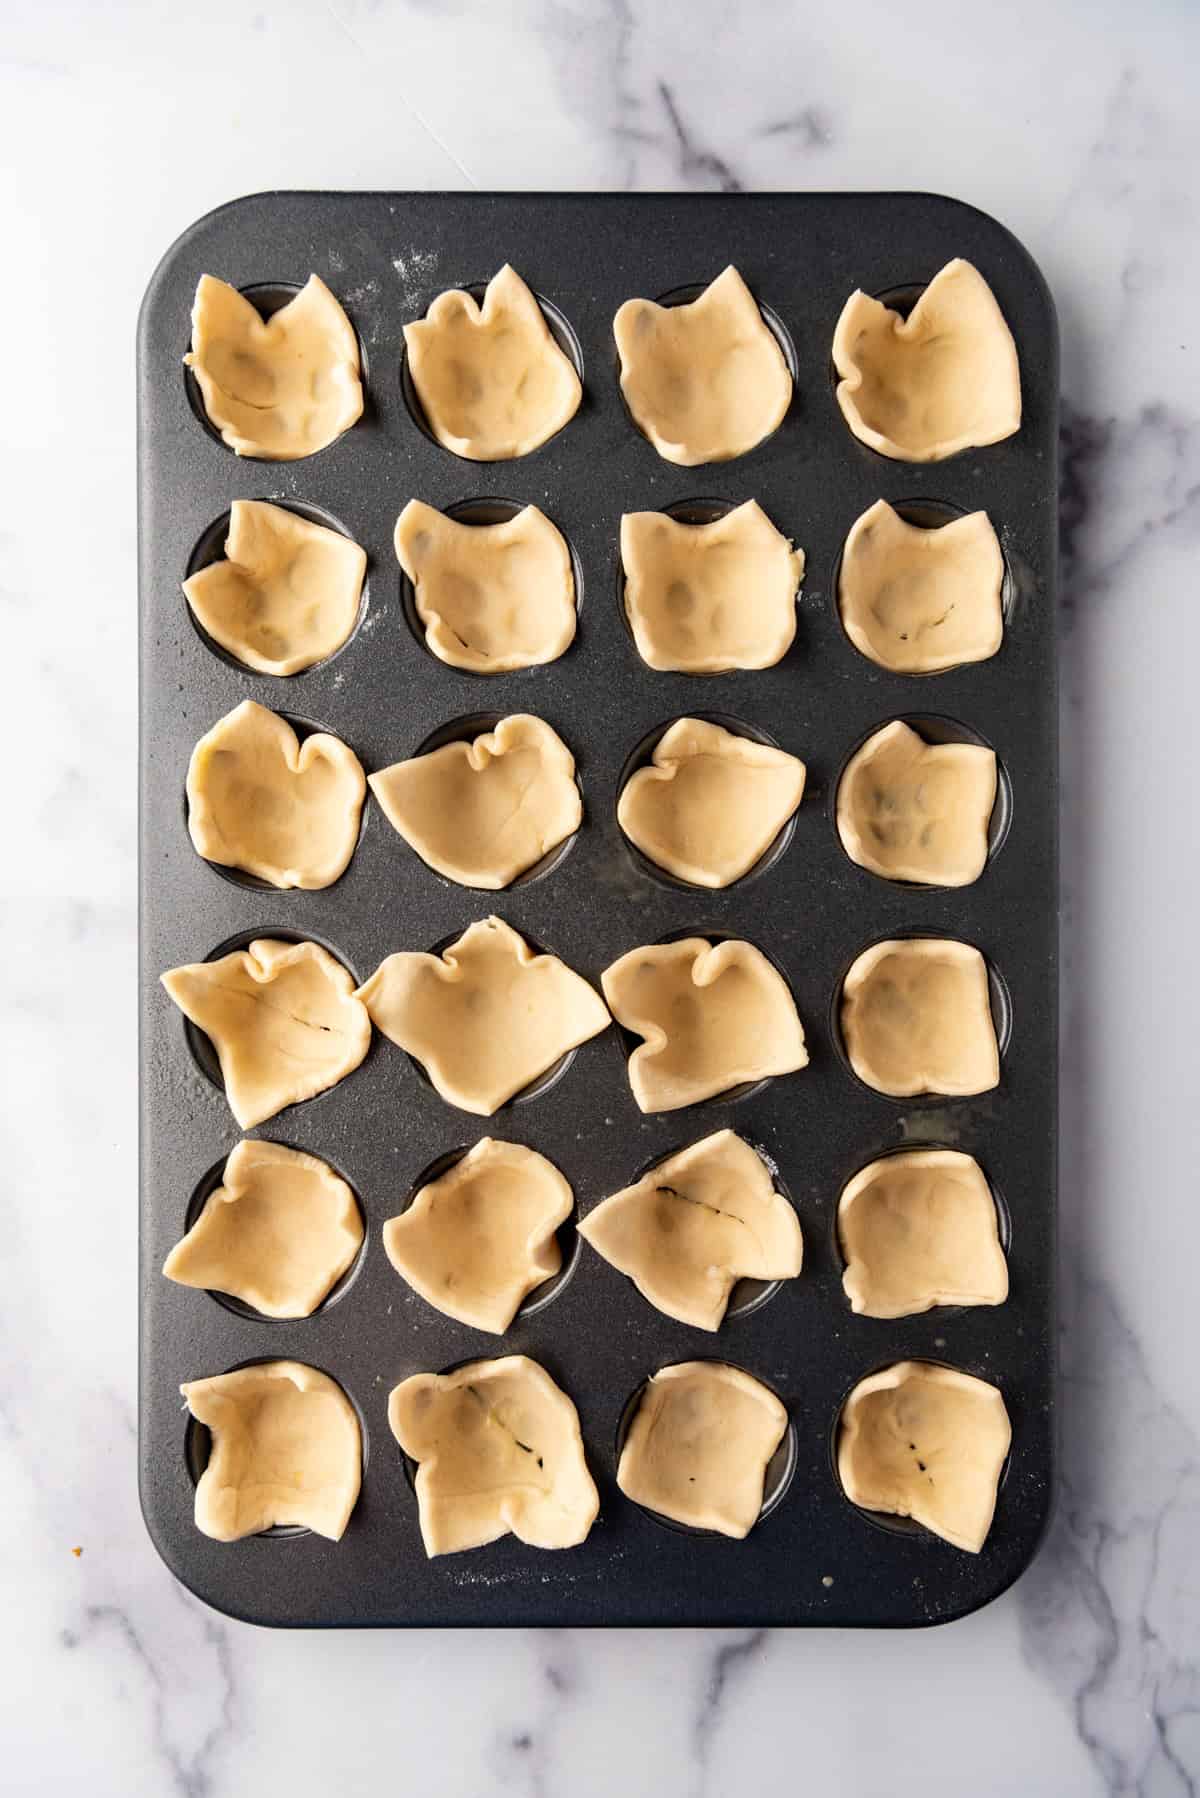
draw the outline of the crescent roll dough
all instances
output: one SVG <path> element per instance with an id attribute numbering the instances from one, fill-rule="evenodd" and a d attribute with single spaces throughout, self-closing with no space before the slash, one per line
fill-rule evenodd
<path id="1" fill-rule="evenodd" d="M 211 1040 L 219 1062 L 227 1101 L 239 1125 L 247 1130 L 286 1108 L 333 1087 L 363 1061 L 370 1043 L 371 1021 L 347 970 L 319 944 L 256 938 L 248 947 L 210 961 L 176 967 L 161 976 L 162 986 L 187 1018 Z"/>
<path id="2" fill-rule="evenodd" d="M 1021 423 L 1020 377 L 1015 343 L 990 288 L 971 263 L 956 258 L 944 266 L 923 291 L 907 320 L 860 290 L 847 299 L 835 331 L 832 356 L 840 378 L 836 394 L 849 427 L 859 439 L 889 458 L 918 463 L 940 461 L 970 447 L 986 446 L 1015 434 Z"/>
<path id="3" fill-rule="evenodd" d="M 312 273 L 303 289 L 265 322 L 251 301 L 227 283 L 206 274 L 200 277 L 192 309 L 192 346 L 184 361 L 197 379 L 209 420 L 236 455 L 283 461 L 305 457 L 329 445 L 361 417 L 363 402 L 357 337 L 341 306 L 318 276 Z"/>
<path id="4" fill-rule="evenodd" d="M 406 1210 L 383 1225 L 383 1243 L 389 1259 L 399 1275 L 436 1309 L 470 1326 L 500 1334 L 507 1330 L 527 1294 L 561 1270 L 561 1255 L 554 1233 L 573 1211 L 573 1191 L 559 1170 L 543 1156 L 522 1145 L 485 1137 L 443 1174 L 421 1187 Z"/>
<path id="5" fill-rule="evenodd" d="M 663 458 L 682 467 L 727 460 L 746 454 L 779 426 L 792 399 L 792 379 L 783 354 L 742 276 L 730 265 L 692 302 L 668 307 L 643 299 L 629 299 L 618 309 L 613 327 L 621 364 L 620 384 L 634 421 Z"/>
<path id="6" fill-rule="evenodd" d="M 419 1463 L 415 1484 L 423 1539 L 428 1557 L 479 1547 L 510 1533 L 526 1544 L 543 1549 L 564 1549 L 583 1543 L 599 1510 L 599 1498 L 585 1461 L 578 1416 L 573 1403 L 539 1364 L 522 1355 L 471 1363 L 447 1374 L 417 1374 L 401 1382 L 389 1395 L 388 1424 L 403 1451 Z"/>
<path id="7" fill-rule="evenodd" d="M 860 954 L 847 973 L 842 987 L 841 1024 L 846 1051 L 856 1074 L 869 1085 L 892 1098 L 928 1093 L 963 1096 L 989 1091 L 999 1083 L 999 1051 L 991 1009 L 987 965 L 977 948 L 953 939 L 924 937 L 879 942 Z"/>
<path id="8" fill-rule="evenodd" d="M 643 1112 L 667 1112 L 717 1095 L 744 1083 L 797 1070 L 808 1064 L 803 1031 L 789 987 L 763 953 L 746 941 L 726 940 L 713 944 L 700 937 L 633 949 L 602 974 L 602 986 L 614 1018 L 628 1030 L 646 1039 L 629 1057 L 628 1073 L 635 1100 Z"/>
<path id="9" fill-rule="evenodd" d="M 637 770 L 623 788 L 618 801 L 617 819 L 626 836 L 651 860 L 678 879 L 709 888 L 724 888 L 740 878 L 760 859 L 801 802 L 806 772 L 804 764 L 786 752 L 734 733 L 706 720 L 682 717 L 669 727 L 654 749 L 651 765 Z"/>
<path id="10" fill-rule="evenodd" d="M 210 1193 L 199 1216 L 166 1258 L 163 1274 L 185 1286 L 234 1295 L 267 1317 L 309 1317 L 355 1259 L 363 1240 L 362 1219 L 352 1190 L 322 1159 L 267 1140 L 242 1140 L 228 1155 L 220 1185 Z"/>
<path id="11" fill-rule="evenodd" d="M 348 640 L 358 617 L 367 562 L 366 553 L 348 537 L 267 501 L 233 500 L 224 558 L 198 570 L 183 582 L 183 591 L 194 617 L 207 635 L 247 668 L 279 677 L 296 674 L 333 655 Z"/>
<path id="12" fill-rule="evenodd" d="M 279 888 L 320 889 L 334 884 L 344 872 L 356 848 L 366 787 L 364 772 L 352 749 L 330 733 L 314 732 L 301 741 L 287 719 L 247 699 L 220 720 L 195 744 L 186 781 L 189 831 L 197 853 L 211 862 L 244 870 Z"/>
<path id="13" fill-rule="evenodd" d="M 951 1367 L 918 1361 L 900 1362 L 861 1381 L 850 1394 L 842 1413 L 837 1450 L 838 1470 L 847 1497 L 862 1508 L 911 1518 L 955 1546 L 975 1554 L 983 1548 L 994 1515 L 999 1479 L 1011 1442 L 1011 1425 L 1002 1395 L 993 1385 Z"/>
<path id="14" fill-rule="evenodd" d="M 356 1412 L 337 1382 L 313 1367 L 295 1361 L 273 1361 L 186 1383 L 180 1389 L 194 1418 L 212 1433 L 212 1451 L 195 1493 L 195 1523 L 200 1532 L 222 1542 L 234 1541 L 275 1526 L 300 1525 L 334 1541 L 341 1539 L 359 1495 L 362 1457 L 361 1435 Z"/>
<path id="15" fill-rule="evenodd" d="M 567 424 L 579 407 L 583 389 L 574 367 L 554 339 L 534 295 L 515 270 L 506 264 L 489 282 L 481 306 L 470 293 L 455 288 L 439 295 L 424 318 L 403 327 L 412 381 L 427 422 L 436 439 L 458 456 L 483 463 L 527 456 Z"/>
<path id="16" fill-rule="evenodd" d="M 667 1315 L 706 1330 L 718 1330 L 735 1284 L 742 1279 L 770 1281 L 794 1278 L 801 1270 L 803 1247 L 799 1222 L 789 1201 L 775 1189 L 769 1169 L 750 1145 L 730 1130 L 721 1130 L 658 1163 L 635 1184 L 602 1201 L 580 1224 L 579 1233 L 603 1258 L 631 1278 L 646 1300 Z"/>
<path id="17" fill-rule="evenodd" d="M 647 1382 L 630 1425 L 618 1466 L 617 1479 L 622 1491 L 636 1503 L 692 1528 L 711 1530 L 739 1540 L 748 1535 L 763 1508 L 765 1473 L 788 1428 L 787 1409 L 766 1386 L 743 1371 L 724 1363 L 696 1360 L 665 1367 Z"/>
<path id="18" fill-rule="evenodd" d="M 368 782 L 390 823 L 430 867 L 459 884 L 494 890 L 507 886 L 580 828 L 583 812 L 572 753 L 556 732 L 538 717 L 515 713 L 469 742 L 458 740 L 371 774 Z"/>
<path id="19" fill-rule="evenodd" d="M 555 955 L 536 953 L 514 929 L 496 917 L 474 923 L 440 955 L 408 952 L 389 955 L 359 992 L 377 1029 L 421 1063 L 437 1091 L 451 1104 L 478 1115 L 491 1115 L 570 1050 L 609 1026 L 608 1009 L 593 988 Z"/>

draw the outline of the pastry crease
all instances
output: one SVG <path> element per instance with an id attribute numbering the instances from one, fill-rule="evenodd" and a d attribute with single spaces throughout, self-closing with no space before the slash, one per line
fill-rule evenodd
<path id="1" fill-rule="evenodd" d="M 522 1355 L 471 1363 L 448 1374 L 417 1373 L 392 1390 L 388 1408 L 389 1425 L 403 1452 L 419 1463 L 415 1481 L 422 1536 L 428 1557 L 481 1547 L 509 1533 L 534 1548 L 565 1549 L 584 1542 L 599 1510 L 599 1498 L 586 1464 L 576 1407 L 539 1364 Z"/>

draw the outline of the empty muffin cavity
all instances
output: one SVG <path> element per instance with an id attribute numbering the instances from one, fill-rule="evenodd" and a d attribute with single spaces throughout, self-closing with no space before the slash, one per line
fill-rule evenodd
<path id="1" fill-rule="evenodd" d="M 805 764 L 782 751 L 768 731 L 724 713 L 694 712 L 661 725 L 645 735 L 624 762 L 617 789 L 617 821 L 628 850 L 638 866 L 662 884 L 692 890 L 730 887 L 769 871 L 784 854 L 792 839 L 805 781 Z"/>

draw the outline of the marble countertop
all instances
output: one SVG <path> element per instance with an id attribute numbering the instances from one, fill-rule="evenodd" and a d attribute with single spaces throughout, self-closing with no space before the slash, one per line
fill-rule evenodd
<path id="1" fill-rule="evenodd" d="M 1197 831 L 1190 767 L 1200 629 L 1200 366 L 1197 359 L 1200 14 L 1184 0 L 1009 0 L 1004 6 L 866 1 L 842 12 L 701 0 L 307 0 L 169 8 L 47 0 L 8 9 L 0 52 L 0 156 L 4 233 L 0 595 L 8 670 L 2 1013 L 5 1291 L 0 1313 L 0 1468 L 4 1506 L 0 1691 L 5 1790 L 224 1797 L 256 1789 L 368 1791 L 380 1780 L 451 1798 L 497 1793 L 719 1795 L 787 1776 L 822 1794 L 1187 1794 L 1200 1784 L 1200 1388 L 1195 1380 L 1196 1184 Z M 910 1633 L 273 1634 L 230 1623 L 188 1596 L 155 1557 L 135 1493 L 135 570 L 132 321 L 157 256 L 191 219 L 234 194 L 271 187 L 925 188 L 954 193 L 1000 216 L 1032 249 L 1057 296 L 1063 331 L 1064 1062 L 1061 1499 L 1047 1547 L 1025 1579 L 986 1611 L 938 1631 Z"/>

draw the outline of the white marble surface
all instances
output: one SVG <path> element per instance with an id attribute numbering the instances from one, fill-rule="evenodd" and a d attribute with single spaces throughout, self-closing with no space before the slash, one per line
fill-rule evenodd
<path id="1" fill-rule="evenodd" d="M 1200 13 L 1186 0 L 1047 0 L 812 8 L 719 0 L 351 0 L 168 7 L 8 0 L 0 27 L 0 345 L 0 611 L 4 632 L 3 1300 L 0 1304 L 0 1785 L 10 1792 L 227 1794 L 404 1788 L 432 1794 L 724 1794 L 783 1778 L 810 1792 L 846 1794 L 1186 1794 L 1200 1781 L 1200 1389 L 1197 1385 L 1197 816 L 1192 771 L 1200 622 L 1200 370 L 1197 363 Z M 270 1635 L 221 1620 L 177 1588 L 145 1537 L 135 1496 L 134 553 L 133 321 L 158 253 L 190 219 L 227 197 L 267 186 L 461 186 L 929 187 L 966 197 L 1006 220 L 1042 262 L 1062 311 L 1067 432 L 1063 602 L 1065 894 L 1062 1499 L 1046 1551 L 1011 1595 L 960 1625 L 919 1634 Z"/>

